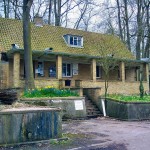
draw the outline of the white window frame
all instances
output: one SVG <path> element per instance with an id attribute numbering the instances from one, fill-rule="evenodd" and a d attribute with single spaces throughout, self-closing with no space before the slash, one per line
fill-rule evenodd
<path id="1" fill-rule="evenodd" d="M 83 37 L 80 36 L 68 35 L 69 36 L 68 41 L 69 45 L 75 47 L 83 47 Z M 73 38 L 73 44 L 71 44 L 71 38 Z M 77 43 L 78 44 L 75 44 L 75 40 Z M 80 42 L 79 43 L 79 41 L 80 41 Z"/>
<path id="2" fill-rule="evenodd" d="M 72 77 L 72 64 L 71 63 L 62 63 L 62 77 Z M 67 75 L 67 65 L 69 64 L 70 65 L 70 75 Z M 66 73 L 65 74 L 63 74 L 63 65 L 65 64 L 66 65 Z M 66 74 L 66 75 L 65 74 Z"/>

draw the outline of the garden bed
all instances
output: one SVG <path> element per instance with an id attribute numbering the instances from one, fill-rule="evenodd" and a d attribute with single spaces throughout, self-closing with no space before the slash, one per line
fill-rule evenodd
<path id="1" fill-rule="evenodd" d="M 109 98 L 108 97 L 105 101 L 106 115 L 110 117 L 116 118 L 122 120 L 145 120 L 150 119 L 150 102 L 139 101 L 135 102 L 128 102 L 116 100 Z M 102 106 L 100 104 L 100 107 L 102 111 Z"/>

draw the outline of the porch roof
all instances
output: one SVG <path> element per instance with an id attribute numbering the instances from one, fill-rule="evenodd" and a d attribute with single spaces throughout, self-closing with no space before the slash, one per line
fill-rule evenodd
<path id="1" fill-rule="evenodd" d="M 132 54 L 121 41 L 117 36 L 103 34 L 91 32 L 87 32 L 79 30 L 65 28 L 47 25 L 43 25 L 43 27 L 38 27 L 31 23 L 31 41 L 32 45 L 31 46 L 34 54 L 34 50 L 41 51 L 45 52 L 43 51 L 47 48 L 53 48 L 53 50 L 52 55 L 54 53 L 55 54 L 70 55 L 70 54 L 78 56 L 97 57 L 102 57 L 113 54 L 115 58 L 124 59 L 134 59 L 133 55 Z M 15 43 L 16 44 L 18 45 L 20 49 L 24 49 L 23 46 L 23 36 L 22 21 L 13 19 L 0 18 L 0 32 L 1 36 L 0 45 L 0 51 L 7 51 L 11 49 L 11 44 Z M 62 36 L 67 34 L 83 36 L 83 46 L 82 48 L 76 47 L 71 47 L 66 44 Z"/>
<path id="2" fill-rule="evenodd" d="M 80 59 L 81 57 L 81 60 L 86 59 L 101 59 L 104 57 L 100 56 L 92 56 L 85 54 L 76 54 L 72 53 L 56 52 L 53 51 L 49 52 L 37 50 L 32 50 L 32 55 L 34 59 L 38 59 L 41 58 L 45 60 L 46 60 L 53 57 L 54 56 L 60 55 L 61 56 L 67 56 L 71 58 L 76 58 Z M 115 59 L 117 59 L 118 63 L 119 61 L 130 63 L 150 63 L 150 61 L 146 60 L 142 59 L 144 60 L 131 59 L 125 58 L 114 58 L 110 57 L 110 58 Z M 8 56 L 11 57 L 12 57 L 15 52 L 19 52 L 22 55 L 24 55 L 24 49 L 12 49 L 8 51 L 7 52 Z"/>

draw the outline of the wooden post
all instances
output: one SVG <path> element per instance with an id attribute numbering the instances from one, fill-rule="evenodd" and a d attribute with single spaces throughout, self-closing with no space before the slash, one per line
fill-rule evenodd
<path id="1" fill-rule="evenodd" d="M 91 79 L 94 81 L 96 81 L 96 60 L 94 59 L 92 59 L 91 64 Z"/>
<path id="2" fill-rule="evenodd" d="M 149 84 L 149 66 L 148 62 L 145 66 L 146 74 L 146 80 Z"/>
<path id="3" fill-rule="evenodd" d="M 62 79 L 62 56 L 57 56 L 56 61 L 56 75 L 57 79 Z"/>
<path id="4" fill-rule="evenodd" d="M 14 53 L 14 57 L 13 66 L 13 77 L 14 87 L 19 87 L 19 82 L 20 84 L 19 80 L 20 82 L 20 53 Z"/>
<path id="5" fill-rule="evenodd" d="M 120 64 L 120 77 L 122 82 L 125 82 L 125 64 L 126 63 L 122 62 Z"/>

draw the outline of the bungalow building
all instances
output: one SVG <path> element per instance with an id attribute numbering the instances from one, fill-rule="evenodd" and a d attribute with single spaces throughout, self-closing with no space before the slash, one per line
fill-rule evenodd
<path id="1" fill-rule="evenodd" d="M 33 67 L 34 73 L 35 85 L 39 87 L 52 86 L 58 88 L 66 88 L 79 89 L 81 96 L 84 89 L 89 89 L 94 90 L 101 93 L 98 94 L 104 94 L 104 83 L 105 85 L 104 78 L 105 80 L 104 70 L 102 66 L 101 60 L 106 61 L 107 64 L 108 58 L 112 58 L 117 60 L 114 68 L 109 73 L 109 84 L 108 93 L 117 93 L 128 94 L 139 93 L 139 70 L 142 65 L 143 67 L 143 80 L 144 90 L 147 91 L 149 90 L 149 75 L 148 63 L 141 61 L 137 61 L 132 54 L 120 40 L 120 39 L 116 36 L 78 30 L 41 24 L 31 23 L 31 43 L 32 47 Z M 24 87 L 25 80 L 24 57 L 23 36 L 22 21 L 12 19 L 0 18 L 0 41 L 1 63 L 1 69 L 3 70 L 1 76 L 1 86 L 6 87 Z"/>

